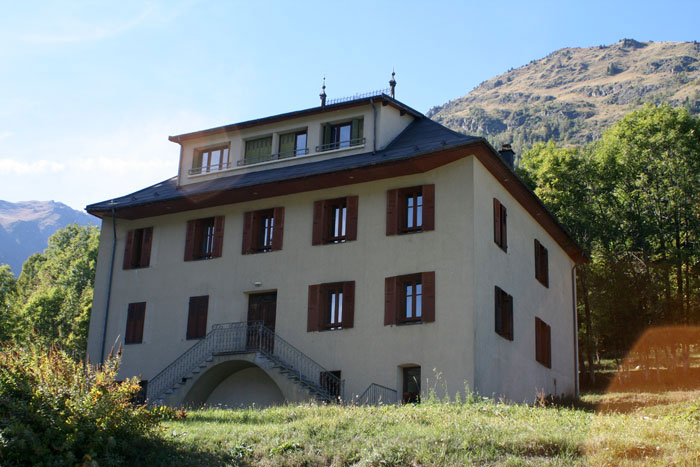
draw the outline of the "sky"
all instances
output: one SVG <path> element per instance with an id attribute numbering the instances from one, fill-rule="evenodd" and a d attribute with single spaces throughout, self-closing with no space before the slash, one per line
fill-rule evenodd
<path id="1" fill-rule="evenodd" d="M 375 1 L 331 2 L 170 0 L 166 1 L 34 1 L 12 2 L 5 0 L 0 19 L 0 201 L 54 200 L 81 210 L 87 205 L 127 194 L 176 175 L 180 146 L 167 140 L 169 136 L 316 106 L 324 75 L 329 99 L 387 88 L 393 67 L 396 72 L 396 98 L 421 112 L 466 94 L 485 80 L 566 47 L 590 47 L 630 38 L 642 41 L 700 41 L 700 1 L 568 1 Z"/>

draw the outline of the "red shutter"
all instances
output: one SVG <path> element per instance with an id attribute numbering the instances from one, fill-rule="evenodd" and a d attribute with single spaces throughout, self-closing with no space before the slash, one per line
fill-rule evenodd
<path id="1" fill-rule="evenodd" d="M 313 217 L 312 240 L 312 245 L 318 245 L 323 243 L 324 217 L 325 210 L 324 207 L 325 201 L 315 201 L 314 204 Z"/>
<path id="2" fill-rule="evenodd" d="M 494 198 L 493 201 L 493 207 L 494 229 L 494 242 L 500 246 L 501 246 L 501 215 L 500 202 Z"/>
<path id="3" fill-rule="evenodd" d="M 353 241 L 357 239 L 358 213 L 358 206 L 359 200 L 358 196 L 349 196 L 346 200 L 347 212 L 346 223 L 346 241 Z"/>
<path id="4" fill-rule="evenodd" d="M 143 237 L 140 264 L 141 267 L 146 267 L 150 266 L 150 258 L 152 245 L 153 231 L 153 227 L 148 227 L 143 230 Z"/>
<path id="5" fill-rule="evenodd" d="M 434 230 L 435 220 L 434 222 L 435 189 L 435 185 L 433 184 L 422 186 L 423 206 L 423 219 L 422 230 L 427 231 Z"/>
<path id="6" fill-rule="evenodd" d="M 355 281 L 343 282 L 343 303 L 342 320 L 341 322 L 342 328 L 352 328 L 354 324 L 355 290 Z"/>
<path id="7" fill-rule="evenodd" d="M 252 211 L 244 212 L 243 232 L 242 241 L 242 254 L 247 254 L 252 252 L 253 246 L 253 217 L 254 213 Z"/>
<path id="8" fill-rule="evenodd" d="M 196 228 L 197 220 L 191 220 L 187 222 L 186 233 L 186 237 L 184 259 L 186 261 L 192 261 L 194 258 L 195 240 Z"/>
<path id="9" fill-rule="evenodd" d="M 386 226 L 386 236 L 396 235 L 398 232 L 399 206 L 399 190 L 394 189 L 387 192 L 387 203 Z"/>
<path id="10" fill-rule="evenodd" d="M 310 285 L 308 293 L 308 304 L 307 327 L 307 332 L 310 332 L 319 330 L 319 313 L 321 285 Z"/>
<path id="11" fill-rule="evenodd" d="M 273 227 L 272 250 L 282 250 L 284 229 L 284 207 L 278 207 L 273 210 L 274 223 Z"/>
<path id="12" fill-rule="evenodd" d="M 507 251 L 508 242 L 507 241 L 507 214 L 506 207 L 501 204 L 500 207 L 500 227 L 501 245 L 503 249 Z"/>
<path id="13" fill-rule="evenodd" d="M 132 262 L 131 264 L 132 257 L 133 245 L 135 233 L 134 229 L 127 232 L 126 239 L 123 262 L 123 269 L 132 269 Z"/>
<path id="14" fill-rule="evenodd" d="M 398 314 L 397 305 L 397 276 L 393 277 L 389 277 L 385 279 L 385 306 L 384 325 L 391 325 L 397 323 L 397 312 Z"/>
<path id="15" fill-rule="evenodd" d="M 214 240 L 212 252 L 212 257 L 222 257 L 223 240 L 225 220 L 225 216 L 216 216 L 214 224 Z"/>
<path id="16" fill-rule="evenodd" d="M 425 272 L 421 273 L 422 291 L 422 321 L 427 322 L 431 322 L 435 321 L 435 271 Z"/>

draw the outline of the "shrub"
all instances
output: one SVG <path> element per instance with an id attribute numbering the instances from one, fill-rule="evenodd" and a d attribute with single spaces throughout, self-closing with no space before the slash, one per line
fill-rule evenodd
<path id="1" fill-rule="evenodd" d="M 0 349 L 0 465 L 65 465 L 86 464 L 115 465 L 127 463 L 138 463 L 139 446 L 145 447 L 154 437 L 161 418 L 158 413 L 151 413 L 145 405 L 135 406 L 130 402 L 139 390 L 138 380 L 133 378 L 120 383 L 115 381 L 120 357 L 111 357 L 102 366 L 93 366 L 73 359 L 65 352 L 56 348 L 42 349 L 36 346 L 22 346 L 10 344 Z"/>

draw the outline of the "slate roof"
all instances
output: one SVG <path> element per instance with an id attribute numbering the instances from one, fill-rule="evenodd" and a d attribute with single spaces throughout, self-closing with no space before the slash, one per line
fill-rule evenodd
<path id="1" fill-rule="evenodd" d="M 85 209 L 92 214 L 149 204 L 162 202 L 196 195 L 255 186 L 260 184 L 277 182 L 381 164 L 408 159 L 424 154 L 486 140 L 478 137 L 467 136 L 453 131 L 421 115 L 415 120 L 386 147 L 374 153 L 368 152 L 318 161 L 286 166 L 239 174 L 232 172 L 227 176 L 177 187 L 177 176 L 125 196 L 89 205 Z"/>

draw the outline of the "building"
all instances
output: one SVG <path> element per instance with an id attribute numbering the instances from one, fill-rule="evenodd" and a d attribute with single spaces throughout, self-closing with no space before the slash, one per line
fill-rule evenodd
<path id="1" fill-rule="evenodd" d="M 582 251 L 530 190 L 516 176 L 506 159 L 483 139 L 458 134 L 434 122 L 395 99 L 393 78 L 391 92 L 332 102 L 321 94 L 322 106 L 171 137 L 181 147 L 179 169 L 176 177 L 126 196 L 87 206 L 88 212 L 103 219 L 88 348 L 91 361 L 102 361 L 115 343 L 124 345 L 120 376 L 142 375 L 150 399 L 170 404 L 266 405 L 288 401 L 340 398 L 370 403 L 414 400 L 432 390 L 453 396 L 468 389 L 517 401 L 533 401 L 537 393 L 571 395 L 577 392 L 575 265 L 583 260 Z"/>

